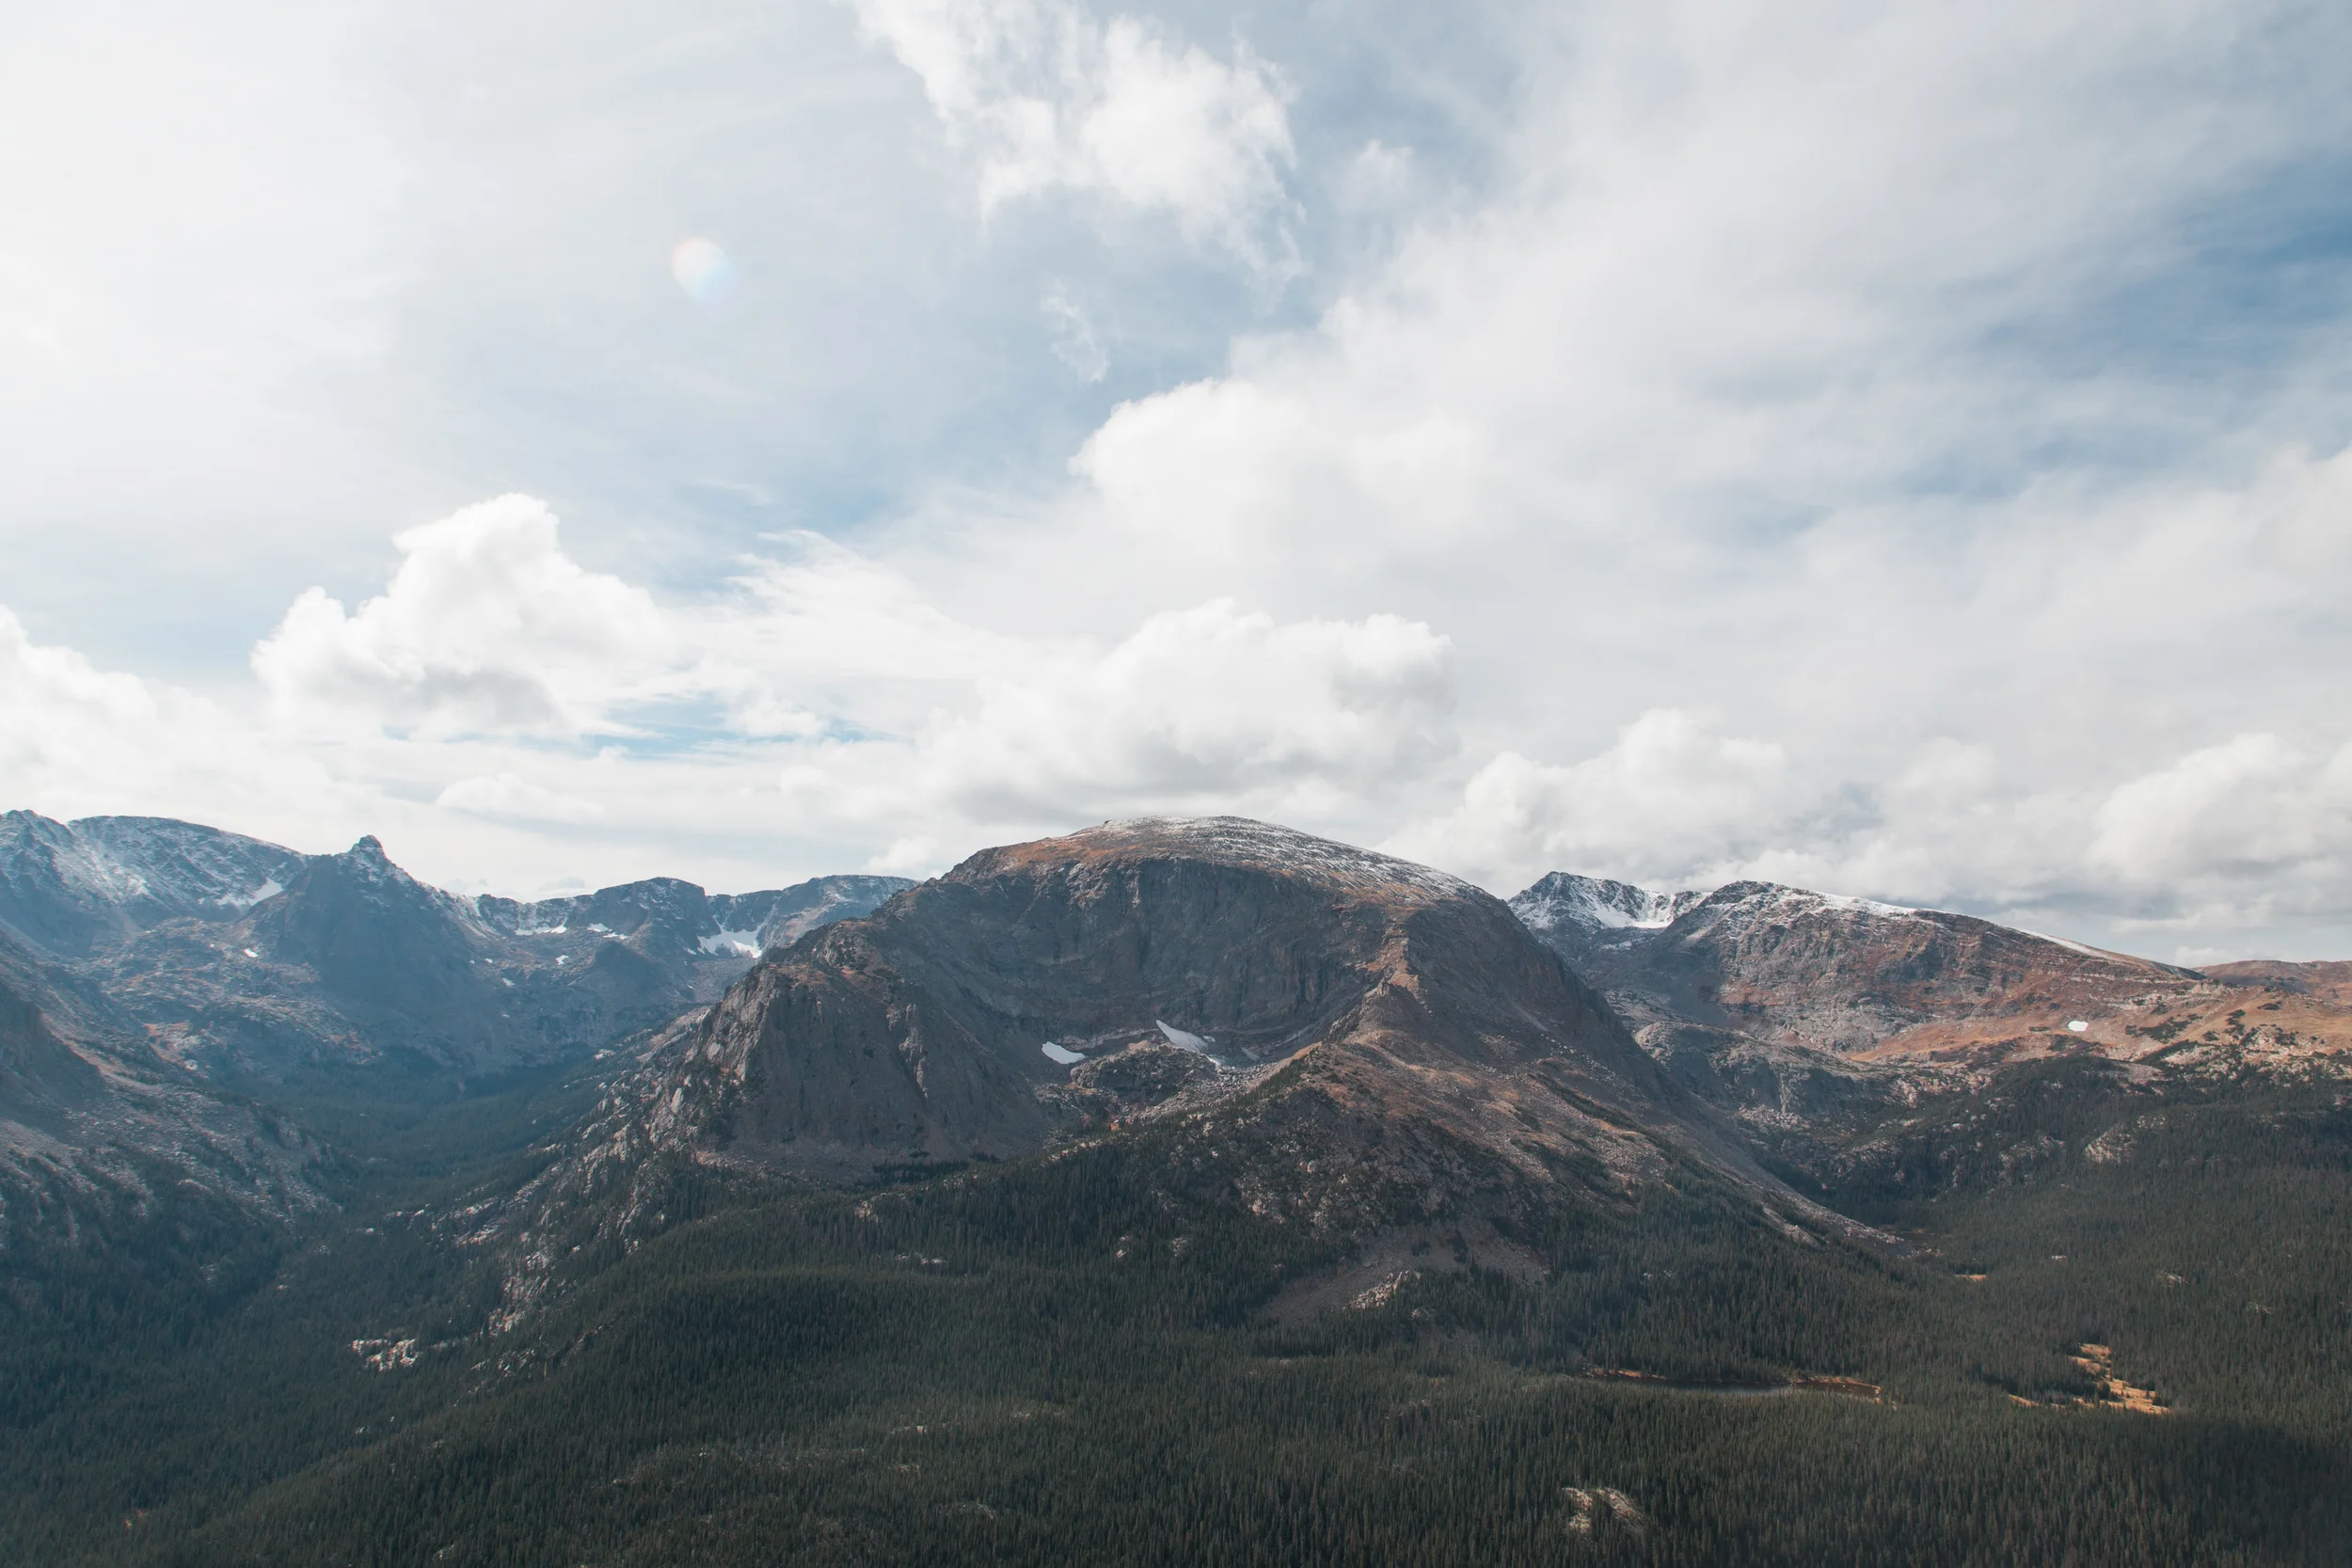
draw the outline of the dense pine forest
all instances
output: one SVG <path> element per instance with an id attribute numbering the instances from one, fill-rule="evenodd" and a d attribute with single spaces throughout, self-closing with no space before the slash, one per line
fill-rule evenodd
<path id="1" fill-rule="evenodd" d="M 1389 1291 L 1322 1317 L 1269 1317 L 1284 1283 L 1343 1260 L 1333 1249 L 1230 1208 L 1176 1203 L 1155 1189 L 1150 1135 L 845 1194 L 675 1173 L 662 1232 L 626 1256 L 577 1256 L 543 1310 L 495 1338 L 498 1276 L 444 1222 L 465 1192 L 529 1175 L 532 1137 L 596 1094 L 593 1077 L 522 1079 L 426 1113 L 348 1112 L 341 1215 L 280 1244 L 194 1202 L 160 1205 L 142 1230 L 12 1273 L 0 1383 L 0 1557 L 22 1563 L 1063 1563 L 1283 1562 L 2225 1563 L 2346 1561 L 2352 1545 L 2352 1112 L 2333 1089 L 2244 1085 L 2161 1094 L 2079 1064 L 2021 1071 L 1949 1117 L 1908 1129 L 1903 1176 L 1836 1196 L 1904 1240 L 1902 1250 L 1791 1236 L 1700 1187 L 1520 1237 L 1549 1266 L 1541 1283 L 1428 1260 Z M 2074 1152 L 2022 1172 L 1975 1158 L 2041 1132 Z M 2090 1345 L 2163 1413 L 2110 1408 Z"/>

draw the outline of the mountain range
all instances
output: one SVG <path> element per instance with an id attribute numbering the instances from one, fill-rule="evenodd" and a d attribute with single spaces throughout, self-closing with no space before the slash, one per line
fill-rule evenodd
<path id="1" fill-rule="evenodd" d="M 873 907 L 907 882 L 888 877 L 827 877 L 768 892 L 717 896 L 670 878 L 536 902 L 453 895 L 419 882 L 391 863 L 372 836 L 341 853 L 310 856 L 210 827 L 149 817 L 96 817 L 65 824 L 22 811 L 0 816 L 0 1207 L 11 1227 L 40 1204 L 21 1196 L 51 1183 L 81 1195 L 129 1194 L 141 1205 L 161 1171 L 246 1209 L 285 1216 L 324 1201 L 308 1172 L 322 1155 L 313 1139 L 279 1116 L 283 1150 L 245 1132 L 258 1102 L 291 1085 L 433 1097 L 468 1080 L 580 1059 L 720 992 L 768 946 Z"/>
<path id="2" fill-rule="evenodd" d="M 1808 1169 L 1847 1155 L 1858 1133 L 1909 1117 L 1918 1105 L 1979 1093 L 2003 1069 L 2041 1061 L 2093 1059 L 2125 1065 L 2132 1075 L 2222 1078 L 2249 1069 L 2291 1075 L 2331 1071 L 2352 1043 L 2352 996 L 2342 988 L 2342 963 L 2241 962 L 2201 973 L 1939 911 L 1913 909 L 1759 882 L 1736 882 L 1707 892 L 1659 892 L 1558 872 L 1514 896 L 1510 906 L 1525 924 L 1600 989 L 1649 1053 L 1703 1098 L 1735 1115 L 1759 1147 Z"/>
<path id="3" fill-rule="evenodd" d="M 1636 1386 L 1905 1391 L 1994 1446 L 2002 1409 L 2226 1407 L 2232 1386 L 2130 1325 L 2182 1311 L 2238 1237 L 2303 1245 L 2285 1191 L 2330 1214 L 2352 1153 L 2341 1086 L 2352 1070 L 2352 966 L 2257 961 L 2191 971 L 1946 912 L 1751 882 L 1671 892 L 1556 872 L 1506 901 L 1432 868 L 1245 818 L 1139 819 L 980 852 L 929 882 L 850 876 L 721 896 L 666 878 L 539 902 L 453 895 L 409 878 L 373 838 L 315 857 L 186 823 L 119 817 L 59 823 L 21 812 L 0 818 L 0 1275 L 51 1384 L 92 1361 L 86 1303 L 107 1296 L 119 1322 L 182 1322 L 199 1301 L 236 1355 L 333 1320 L 367 1376 L 397 1371 L 439 1402 L 381 1404 L 381 1420 L 445 1421 L 435 1448 L 383 1452 L 438 1488 L 486 1464 L 574 1487 L 730 1430 L 783 1323 L 825 1392 L 810 1409 L 865 1410 L 930 1334 L 963 1347 L 926 1376 L 977 1422 L 995 1356 L 1039 1369 L 1019 1398 L 1075 1409 L 1052 1367 L 1099 1343 L 1101 1388 L 1201 1334 L 1235 1335 L 1237 1389 L 1283 1344 L 1343 1357 L 1409 1344 Z M 338 1453 L 376 1442 L 362 1420 L 347 1440 L 312 1433 L 242 1471 L 171 1505 L 241 1544 L 159 1562 L 281 1554 L 325 1518 L 380 1518 L 349 1543 L 395 1541 Z M 2107 1203 L 2139 1214 L 2167 1261 L 2103 1307 L 2031 1275 L 2107 1243 L 2042 1243 Z M 670 1399 L 706 1414 L 664 1439 L 641 1393 L 620 1435 L 523 1413 L 544 1382 L 585 1412 L 682 1354 Z M 1641 1506 L 1585 1477 L 1550 1526 L 1660 1551 Z M 664 1504 L 546 1559 L 677 1561 Z M 2268 1322 L 2275 1307 L 2233 1275 L 2194 1322 Z M 914 1305 L 928 1269 L 970 1281 L 967 1326 Z M 861 1313 L 911 1334 L 870 1367 L 841 1347 Z M 2276 1473 L 2336 1474 L 2334 1437 Z M 746 1523 L 729 1550 L 755 1561 L 783 1537 Z M 488 1459 L 515 1421 L 543 1457 Z M 2157 1357 L 2172 1370 L 2129 1384 L 2116 1354 Z M 2326 1511 L 2313 1539 L 2352 1542 L 2352 1516 Z M 285 1401 L 340 1385 L 326 1360 Z M 310 1492 L 253 1489 L 299 1469 Z M 919 1531 L 898 1556 L 938 1554 Z"/>
<path id="4" fill-rule="evenodd" d="M 33 1166 L 122 1181 L 135 1154 L 279 1216 L 325 1201 L 305 1173 L 324 1156 L 315 1137 L 280 1118 L 282 1147 L 239 1161 L 219 1152 L 271 1087 L 405 1084 L 415 1094 L 638 1048 L 560 1166 L 509 1202 L 579 1187 L 613 1148 L 832 1182 L 951 1168 L 1159 1128 L 1185 1140 L 1179 1161 L 1218 1160 L 1212 1186 L 1252 1212 L 1362 1232 L 1477 1216 L 1479 1259 L 1505 1258 L 1512 1230 L 1570 1193 L 1605 1200 L 1692 1169 L 1751 1195 L 1779 1218 L 1865 1231 L 1825 1202 L 1830 1177 L 1869 1157 L 1874 1135 L 2030 1061 L 2098 1058 L 2144 1075 L 2312 1071 L 2352 1045 L 2344 965 L 2243 963 L 2206 974 L 1952 914 L 1756 882 L 1674 893 L 1555 872 L 1507 902 L 1431 869 L 1242 818 L 1147 819 L 979 854 L 932 882 L 836 875 L 770 892 L 721 895 L 666 878 L 537 902 L 448 894 L 409 878 L 373 838 L 316 857 L 188 822 L 113 816 L 61 823 L 19 811 L 0 818 L 0 1122 L 19 1184 Z"/>

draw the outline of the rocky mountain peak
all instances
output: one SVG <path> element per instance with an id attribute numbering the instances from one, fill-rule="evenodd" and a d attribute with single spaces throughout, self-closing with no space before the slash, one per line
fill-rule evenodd
<path id="1" fill-rule="evenodd" d="M 1762 1187 L 1774 1187 L 1658 1072 L 1600 1000 L 1490 895 L 1444 873 L 1279 827 L 1232 817 L 1124 821 L 976 854 L 946 875 L 769 956 L 728 993 L 697 1035 L 640 1086 L 645 1139 L 707 1160 L 836 1178 L 896 1165 L 1023 1154 L 1089 1134 L 1151 1101 L 1153 1117 L 1216 1141 L 1218 1177 L 1263 1212 L 1368 1216 L 1392 1202 L 1454 1212 L 1556 1186 L 1619 1196 L 1688 1156 Z"/>
<path id="2" fill-rule="evenodd" d="M 1753 880 L 1729 883 L 1706 894 L 1655 895 L 1556 873 L 1514 898 L 1514 910 L 1644 1028 L 1714 1031 L 1724 1037 L 1850 1054 L 1879 1049 L 1932 1024 L 1940 1047 L 1956 1020 L 1984 1021 L 1992 1035 L 2006 1038 L 2094 1018 L 2140 998 L 2181 991 L 2198 981 L 2185 971 L 1997 925 L 1970 916 Z M 1616 912 L 1634 909 L 1650 918 L 1612 921 Z"/>
<path id="3" fill-rule="evenodd" d="M 231 1065 L 267 1076 L 312 1064 L 374 1062 L 389 1053 L 460 1073 L 577 1053 L 716 997 L 766 946 L 870 908 L 908 883 L 900 878 L 828 877 L 765 893 L 711 896 L 691 882 L 665 877 L 539 903 L 454 895 L 416 879 L 369 833 L 341 852 L 312 856 L 199 824 L 153 817 L 103 816 L 63 824 L 29 811 L 0 814 L 0 931 L 98 981 L 125 1004 L 176 1069 L 200 1072 Z"/>
<path id="4" fill-rule="evenodd" d="M 1555 871 L 1511 899 L 1511 910 L 1533 930 L 1581 929 L 1588 932 L 1661 929 L 1706 896 L 1696 892 L 1663 893 L 1615 880 Z"/>
<path id="5" fill-rule="evenodd" d="M 1922 912 L 1915 908 L 1845 895 L 1834 894 L 1762 880 L 1740 880 L 1725 883 L 1704 895 L 1682 894 L 1675 896 L 1686 900 L 1684 910 L 1705 906 L 1713 910 L 1741 909 L 1787 915 L 1827 912 L 1870 917 L 1907 917 Z"/>
<path id="6" fill-rule="evenodd" d="M 303 858 L 282 847 L 199 825 L 149 817 L 104 816 L 62 823 L 22 810 L 0 816 L 0 921 L 46 952 L 73 958 L 122 942 L 137 931 L 171 919 L 232 921 L 257 901 L 274 894 Z"/>
<path id="7" fill-rule="evenodd" d="M 1058 867 L 1082 877 L 1089 869 L 1183 862 L 1262 874 L 1359 897 L 1403 903 L 1486 895 L 1459 878 L 1390 855 L 1242 816 L 1144 816 L 1106 823 L 1058 837 L 981 851 L 948 873 L 945 880 L 977 880 L 1035 867 Z"/>

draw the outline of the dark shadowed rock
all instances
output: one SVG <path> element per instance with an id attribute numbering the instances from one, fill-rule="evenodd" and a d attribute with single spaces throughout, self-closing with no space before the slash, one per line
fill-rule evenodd
<path id="1" fill-rule="evenodd" d="M 263 1076 L 382 1061 L 388 1053 L 413 1065 L 465 1071 L 513 1065 L 544 1054 L 533 1013 L 512 1000 L 521 982 L 501 969 L 498 936 L 476 917 L 469 901 L 420 883 L 389 860 L 372 836 L 342 854 L 305 857 L 288 870 L 285 886 L 230 925 L 179 919 L 151 927 L 86 966 L 152 1033 L 172 1059 L 209 1070 L 226 1067 Z"/>
<path id="2" fill-rule="evenodd" d="M 66 1112 L 87 1108 L 103 1094 L 103 1085 L 100 1069 L 75 1053 L 50 1024 L 43 1003 L 51 1001 L 55 990 L 32 952 L 0 932 L 0 1120 L 56 1135 L 62 1132 Z"/>
<path id="3" fill-rule="evenodd" d="M 150 1051 L 138 1023 L 81 978 L 0 931 L 0 1278 L 56 1256 L 58 1248 L 97 1247 L 151 1213 L 164 1188 L 181 1201 L 189 1195 L 254 1224 L 274 1224 L 323 1203 L 316 1181 L 323 1152 L 311 1139 L 264 1110 L 219 1097 Z"/>
<path id="4" fill-rule="evenodd" d="M 363 837 L 345 854 L 308 858 L 282 894 L 260 906 L 235 935 L 266 960 L 307 968 L 346 1018 L 362 1029 L 400 1026 L 427 1036 L 431 1046 L 487 1041 L 498 1037 L 493 976 L 482 973 L 491 958 L 486 933 L 467 902 L 419 882 L 390 862 L 374 837 Z"/>

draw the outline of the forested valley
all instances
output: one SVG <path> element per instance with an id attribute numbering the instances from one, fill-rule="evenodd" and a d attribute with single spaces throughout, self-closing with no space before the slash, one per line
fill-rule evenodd
<path id="1" fill-rule="evenodd" d="M 1289 1323 L 1266 1316 L 1286 1283 L 1335 1261 L 1297 1235 L 1229 1210 L 1171 1206 L 1155 1190 L 1149 1137 L 839 1193 L 675 1169 L 660 1234 L 624 1256 L 576 1262 L 561 1301 L 507 1336 L 486 1334 L 498 1281 L 437 1223 L 472 1189 L 528 1174 L 533 1134 L 596 1092 L 590 1073 L 515 1084 L 349 1146 L 341 1215 L 277 1246 L 167 1207 L 78 1273 L 55 1258 L 8 1297 L 0 1551 L 9 1561 L 72 1563 L 1069 1562 L 2328 1562 L 2352 1552 L 2352 1112 L 2333 1089 L 2255 1085 L 2171 1096 L 2046 1068 L 2018 1077 L 2000 1141 L 2042 1129 L 2078 1149 L 2090 1121 L 2130 1130 L 2129 1160 L 2067 1159 L 2024 1181 L 1977 1183 L 1912 1204 L 1857 1194 L 1904 1250 L 1792 1240 L 1737 1204 L 1675 1195 L 1524 1238 L 1550 1265 L 1543 1284 L 1477 1270 L 1407 1269 L 1386 1298 Z M 2163 1413 L 2117 1409 L 2080 1354 L 2090 1344 Z M 425 1134 L 462 1173 L 431 1180 L 397 1152 Z"/>

